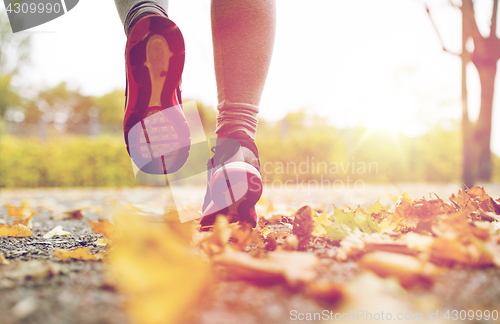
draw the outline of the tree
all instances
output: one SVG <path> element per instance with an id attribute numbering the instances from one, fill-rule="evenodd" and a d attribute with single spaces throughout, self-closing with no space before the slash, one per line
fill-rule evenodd
<path id="1" fill-rule="evenodd" d="M 460 9 L 462 16 L 462 53 L 453 53 L 446 48 L 441 40 L 444 51 L 458 55 L 462 61 L 462 120 L 463 142 L 463 181 L 465 186 L 472 187 L 475 178 L 484 181 L 490 181 L 492 174 L 492 158 L 490 146 L 491 136 L 493 99 L 496 73 L 497 69 L 497 62 L 500 58 L 500 39 L 496 36 L 498 9 L 498 0 L 493 0 L 493 7 L 488 36 L 484 36 L 480 33 L 475 16 L 474 0 L 465 0 L 459 5 L 450 0 L 451 4 Z M 466 79 L 466 67 L 469 62 L 473 63 L 479 74 L 481 93 L 480 113 L 478 119 L 475 123 L 471 122 L 468 115 Z M 469 41 L 474 45 L 473 51 L 469 51 L 466 46 Z M 432 20 L 429 9 L 426 9 L 440 39 L 439 32 Z"/>
<path id="2" fill-rule="evenodd" d="M 13 87 L 12 82 L 19 74 L 24 66 L 29 63 L 29 56 L 31 48 L 31 38 L 29 34 L 16 34 L 12 33 L 9 21 L 6 12 L 0 12 L 0 117 L 3 117 L 9 108 L 15 108 L 21 105 L 22 99 L 18 94 L 17 90 Z"/>

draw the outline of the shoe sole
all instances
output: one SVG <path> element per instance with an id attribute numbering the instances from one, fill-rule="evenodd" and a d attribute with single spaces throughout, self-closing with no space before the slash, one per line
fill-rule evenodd
<path id="1" fill-rule="evenodd" d="M 177 96 L 177 89 L 180 84 L 185 58 L 184 40 L 179 28 L 168 18 L 160 16 L 149 16 L 141 19 L 134 26 L 128 38 L 126 48 L 127 100 L 126 104 L 124 124 L 125 140 L 129 154 L 137 166 L 144 172 L 150 174 L 165 174 L 172 173 L 180 169 L 188 158 L 191 141 L 189 128 L 182 109 L 182 104 Z"/>
<path id="2" fill-rule="evenodd" d="M 256 226 L 258 217 L 255 210 L 255 206 L 262 194 L 262 181 L 260 173 L 256 168 L 249 164 L 244 162 L 232 162 L 224 165 L 215 172 L 210 182 L 210 192 L 212 200 L 205 210 L 201 222 L 201 230 L 206 231 L 210 229 L 214 223 L 218 214 L 223 214 L 237 217 L 232 217 L 233 220 L 237 220 L 249 223 L 254 227 Z"/>

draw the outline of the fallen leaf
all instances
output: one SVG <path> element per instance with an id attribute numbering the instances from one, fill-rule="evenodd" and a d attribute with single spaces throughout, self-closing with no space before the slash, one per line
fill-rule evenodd
<path id="1" fill-rule="evenodd" d="M 22 224 L 23 225 L 27 227 L 31 230 L 33 227 L 32 222 L 31 220 L 34 215 L 35 214 L 30 214 L 32 215 L 26 218 L 20 218 L 15 220 L 12 225 Z"/>
<path id="2" fill-rule="evenodd" d="M 193 254 L 186 243 L 173 233 L 171 228 L 166 223 L 147 223 L 144 218 L 129 210 L 118 210 L 114 218 L 116 226 L 116 238 L 113 242 L 113 248 L 109 253 L 108 263 L 110 271 L 116 283 L 118 290 L 126 296 L 126 310 L 131 318 L 131 322 L 147 324 L 177 323 L 184 318 L 191 307 L 195 307 L 199 299 L 203 297 L 203 290 L 211 281 L 209 264 Z"/>
<path id="3" fill-rule="evenodd" d="M 343 299 L 345 294 L 343 285 L 333 282 L 323 280 L 321 281 L 316 281 L 308 282 L 305 289 L 306 294 L 317 300 L 319 300 L 331 304 L 336 303 Z"/>
<path id="4" fill-rule="evenodd" d="M 431 282 L 438 273 L 438 268 L 428 262 L 420 260 L 412 256 L 386 252 L 374 252 L 363 255 L 359 262 L 360 267 L 371 271 L 383 278 L 392 277 L 396 277 L 402 286 L 406 288 L 416 285 L 422 281 Z"/>
<path id="5" fill-rule="evenodd" d="M 313 280 L 315 276 L 314 269 L 318 262 L 316 255 L 299 252 L 274 251 L 268 253 L 267 258 L 261 259 L 254 258 L 247 253 L 237 251 L 230 249 L 226 249 L 224 253 L 215 256 L 212 260 L 214 264 L 225 267 L 229 271 L 230 275 L 239 279 L 256 280 L 261 283 L 274 281 L 282 279 L 293 287 L 302 282 L 309 282 Z"/>
<path id="6" fill-rule="evenodd" d="M 101 260 L 105 254 L 101 253 L 89 254 L 92 248 L 88 247 L 89 248 L 78 248 L 74 250 L 70 251 L 60 250 L 54 250 L 54 255 L 64 261 L 65 261 L 70 258 L 78 260 L 86 261 L 91 260 Z"/>
<path id="7" fill-rule="evenodd" d="M 327 211 L 326 208 L 320 216 L 318 216 L 314 217 L 315 223 L 316 221 L 315 227 L 311 234 L 312 235 L 318 237 L 328 235 L 326 231 L 323 226 L 330 226 L 330 222 L 327 218 Z"/>
<path id="8" fill-rule="evenodd" d="M 299 241 L 299 248 L 303 246 L 308 243 L 310 238 L 312 237 L 312 233 L 315 228 L 316 223 L 314 217 L 317 213 L 309 206 L 306 205 L 300 208 L 294 213 L 293 218 L 294 216 L 293 225 L 293 232 L 297 237 Z"/>
<path id="9" fill-rule="evenodd" d="M 88 223 L 91 227 L 92 231 L 97 234 L 101 234 L 105 237 L 112 240 L 114 239 L 114 234 L 115 228 L 114 230 L 114 225 L 109 222 L 108 220 L 104 219 L 98 219 L 98 222 L 88 221 Z"/>
<path id="10" fill-rule="evenodd" d="M 270 213 L 274 212 L 274 208 L 272 203 L 270 203 L 267 209 L 267 212 Z"/>
<path id="11" fill-rule="evenodd" d="M 71 233 L 63 230 L 63 227 L 60 225 L 58 225 L 51 230 L 45 234 L 44 233 L 43 238 L 47 239 L 51 238 L 55 236 L 71 235 Z"/>
<path id="12" fill-rule="evenodd" d="M 11 279 L 19 279 L 42 278 L 46 278 L 55 275 L 62 274 L 68 272 L 66 268 L 60 264 L 53 262 L 47 262 L 35 260 L 30 261 L 13 262 L 8 269 L 3 275 L 4 276 Z"/>
<path id="13" fill-rule="evenodd" d="M 15 225 L 0 225 L 0 237 L 4 236 L 11 237 L 24 237 L 31 236 L 32 234 L 31 230 L 26 226 L 22 224 L 17 224 Z"/>
<path id="14" fill-rule="evenodd" d="M 7 260 L 2 252 L 0 252 L 0 264 L 5 264 L 3 265 L 9 264 L 9 261 Z"/>
<path id="15" fill-rule="evenodd" d="M 231 235 L 231 230 L 229 227 L 229 222 L 225 216 L 219 215 L 216 220 L 213 226 L 213 230 L 211 234 L 202 239 L 197 245 L 201 250 L 205 252 L 207 256 L 211 257 L 212 256 L 223 252 L 228 242 Z"/>
<path id="16" fill-rule="evenodd" d="M 6 208 L 8 215 L 8 216 L 15 217 L 23 217 L 23 214 L 19 208 L 15 206 L 11 205 L 5 205 L 4 207 Z"/>
<path id="17" fill-rule="evenodd" d="M 106 238 L 100 238 L 93 242 L 95 243 L 92 244 L 99 246 L 106 246 L 112 243 L 112 241 Z"/>

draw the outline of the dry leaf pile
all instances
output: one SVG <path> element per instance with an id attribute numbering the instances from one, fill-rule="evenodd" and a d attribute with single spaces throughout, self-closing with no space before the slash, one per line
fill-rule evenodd
<path id="1" fill-rule="evenodd" d="M 232 223 L 223 215 L 219 215 L 211 232 L 199 232 L 199 222 L 173 223 L 176 213 L 169 209 L 162 219 L 154 221 L 138 212 L 138 208 L 133 206 L 117 211 L 112 221 L 101 219 L 88 223 L 94 233 L 102 234 L 103 238 L 93 243 L 97 246 L 107 246 L 108 252 L 90 254 L 90 248 L 79 248 L 72 251 L 54 251 L 54 255 L 63 260 L 104 260 L 109 268 L 110 282 L 127 295 L 129 315 L 138 323 L 167 323 L 179 321 L 187 309 L 203 303 L 210 289 L 218 283 L 236 280 L 245 282 L 249 285 L 273 285 L 278 283 L 294 291 L 303 293 L 313 299 L 333 305 L 350 304 L 356 286 L 367 280 L 365 276 L 352 284 L 321 277 L 318 270 L 325 260 L 335 263 L 355 262 L 358 267 L 383 278 L 392 278 L 399 283 L 398 287 L 431 286 L 437 277 L 456 265 L 467 267 L 500 267 L 500 199 L 492 199 L 480 186 L 451 195 L 448 202 L 435 195 L 430 198 L 413 199 L 406 193 L 400 196 L 394 208 L 390 209 L 378 202 L 366 208 L 340 208 L 333 205 L 331 211 L 317 211 L 309 206 L 303 206 L 290 215 L 278 215 L 270 202 L 265 216 L 261 215 L 256 229 L 252 229 L 248 224 Z M 19 208 L 11 206 L 7 209 L 14 220 L 11 225 L 0 225 L 0 236 L 29 236 L 32 213 L 25 204 Z M 46 236 L 70 234 L 61 228 L 54 228 Z M 73 212 L 68 217 L 81 218 L 81 213 Z M 0 253 L 0 264 L 9 262 Z M 326 254 L 317 253 L 319 249 L 328 250 Z"/>

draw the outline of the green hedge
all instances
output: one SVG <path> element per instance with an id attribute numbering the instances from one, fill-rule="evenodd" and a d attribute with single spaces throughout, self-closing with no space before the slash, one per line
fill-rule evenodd
<path id="1" fill-rule="evenodd" d="M 19 138 L 8 136 L 0 137 L 0 187 L 14 188 L 19 187 L 58 187 L 81 186 L 132 186 L 137 185 L 133 173 L 130 159 L 126 151 L 123 139 L 116 137 L 105 137 L 93 138 L 81 136 L 68 136 L 43 142 L 35 138 Z"/>

